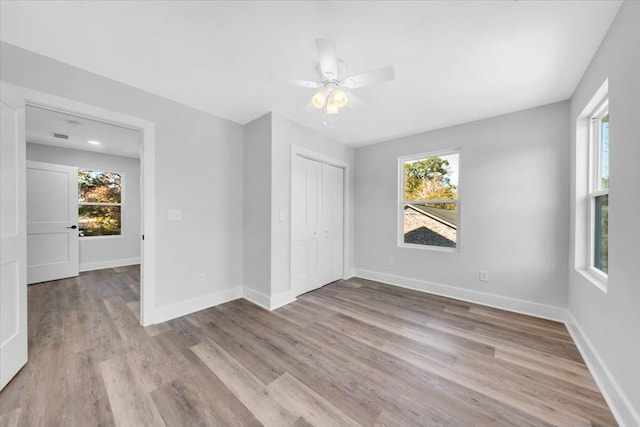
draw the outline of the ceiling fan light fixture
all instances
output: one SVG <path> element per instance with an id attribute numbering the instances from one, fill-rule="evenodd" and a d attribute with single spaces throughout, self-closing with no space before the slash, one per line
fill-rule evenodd
<path id="1" fill-rule="evenodd" d="M 327 98 L 327 95 L 325 90 L 323 89 L 319 89 L 314 95 L 311 100 L 312 105 L 316 108 L 321 109 L 324 105 Z"/>
<path id="2" fill-rule="evenodd" d="M 331 115 L 336 114 L 339 112 L 339 108 L 333 97 L 332 97 L 328 99 L 326 111 L 328 115 Z"/>
<path id="3" fill-rule="evenodd" d="M 342 89 L 338 88 L 333 91 L 333 98 L 338 108 L 341 108 L 347 105 L 348 101 L 348 98 L 346 94 Z"/>

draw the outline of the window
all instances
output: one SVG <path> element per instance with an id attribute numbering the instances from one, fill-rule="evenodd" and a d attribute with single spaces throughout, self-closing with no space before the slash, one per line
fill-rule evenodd
<path id="1" fill-rule="evenodd" d="M 122 178 L 120 174 L 112 172 L 89 170 L 78 170 L 78 179 L 79 217 L 80 236 L 84 237 L 93 236 L 117 236 L 122 234 Z"/>
<path id="2" fill-rule="evenodd" d="M 590 266 L 606 275 L 608 271 L 608 221 L 609 199 L 609 117 L 608 102 L 606 101 L 596 109 L 591 118 L 590 141 L 589 184 L 590 228 L 590 237 L 591 255 Z"/>
<path id="3" fill-rule="evenodd" d="M 457 248 L 459 239 L 458 231 L 459 207 L 458 178 L 459 174 L 459 151 L 449 151 L 448 152 L 432 153 L 402 158 L 399 159 L 400 178 L 399 229 L 400 233 L 398 242 L 400 246 L 421 247 Z"/>

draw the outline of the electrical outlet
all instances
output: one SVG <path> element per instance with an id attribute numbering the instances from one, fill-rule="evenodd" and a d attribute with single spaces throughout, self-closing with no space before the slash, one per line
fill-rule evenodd
<path id="1" fill-rule="evenodd" d="M 205 284 L 206 282 L 206 277 L 204 273 L 200 273 L 198 277 L 198 283 L 201 284 Z"/>
<path id="2" fill-rule="evenodd" d="M 485 270 L 481 270 L 479 273 L 479 280 L 484 282 L 488 282 L 489 280 L 488 273 L 489 272 Z"/>
<path id="3" fill-rule="evenodd" d="M 392 258 L 391 256 L 387 258 L 387 265 L 388 267 L 392 267 L 393 265 L 393 261 L 394 263 L 393 256 Z"/>

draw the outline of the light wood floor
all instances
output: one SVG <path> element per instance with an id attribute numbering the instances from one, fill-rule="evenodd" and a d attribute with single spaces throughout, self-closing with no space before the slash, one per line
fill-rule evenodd
<path id="1" fill-rule="evenodd" d="M 296 302 L 270 313 L 242 299 L 145 329 L 138 326 L 139 269 L 130 267 L 84 273 L 78 278 L 29 286 L 29 362 L 0 395 L 0 424 L 28 426 L 194 426 L 198 425 L 243 426 L 332 426 L 336 425 L 437 426 L 610 426 L 617 425 L 566 330 L 562 324 L 357 279 L 340 281 L 300 297 Z"/>

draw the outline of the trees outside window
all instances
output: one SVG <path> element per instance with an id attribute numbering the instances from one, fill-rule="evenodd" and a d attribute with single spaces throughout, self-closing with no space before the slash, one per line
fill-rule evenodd
<path id="1" fill-rule="evenodd" d="M 79 222 L 80 236 L 84 237 L 93 236 L 117 236 L 122 234 L 122 176 L 114 172 L 87 170 L 80 169 L 78 173 Z"/>

